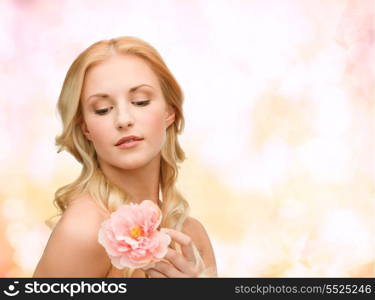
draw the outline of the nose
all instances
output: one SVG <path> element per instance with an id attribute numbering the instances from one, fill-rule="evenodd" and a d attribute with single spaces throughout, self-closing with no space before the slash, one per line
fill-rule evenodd
<path id="1" fill-rule="evenodd" d="M 132 112 L 124 105 L 125 106 L 119 107 L 118 107 L 115 120 L 115 127 L 119 129 L 126 128 L 124 127 L 129 127 L 133 125 L 135 120 Z"/>

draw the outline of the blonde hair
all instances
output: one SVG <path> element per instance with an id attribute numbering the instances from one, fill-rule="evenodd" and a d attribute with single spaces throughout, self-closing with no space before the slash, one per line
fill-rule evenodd
<path id="1" fill-rule="evenodd" d="M 55 194 L 54 203 L 58 210 L 57 218 L 61 217 L 72 199 L 82 193 L 89 193 L 96 203 L 108 212 L 114 212 L 120 205 L 132 202 L 131 196 L 108 181 L 99 167 L 94 146 L 87 140 L 82 131 L 80 125 L 83 119 L 80 102 L 81 92 L 86 72 L 90 67 L 103 61 L 113 55 L 118 54 L 134 55 L 141 58 L 147 63 L 157 76 L 165 99 L 168 105 L 173 106 L 175 113 L 175 121 L 167 128 L 166 141 L 161 150 L 160 175 L 160 186 L 163 200 L 161 205 L 162 217 L 161 226 L 181 231 L 183 224 L 189 213 L 189 206 L 187 202 L 175 186 L 178 174 L 178 163 L 185 161 L 185 155 L 178 141 L 177 135 L 181 133 L 184 127 L 184 120 L 182 108 L 183 100 L 182 90 L 159 54 L 151 45 L 140 39 L 133 37 L 120 37 L 114 39 L 99 41 L 89 47 L 79 55 L 68 70 L 58 101 L 58 111 L 62 119 L 63 127 L 62 134 L 56 137 L 56 144 L 59 148 L 58 152 L 65 150 L 72 154 L 82 166 L 81 174 L 75 181 L 58 189 Z M 197 263 L 202 270 L 205 264 L 196 248 L 195 253 Z M 124 276 L 130 276 L 133 270 L 125 269 Z M 51 228 L 57 221 L 46 221 Z M 172 247 L 178 250 L 178 246 L 174 243 Z"/>

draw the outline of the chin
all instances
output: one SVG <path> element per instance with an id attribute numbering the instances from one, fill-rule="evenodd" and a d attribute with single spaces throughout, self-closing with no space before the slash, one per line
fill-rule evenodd
<path id="1" fill-rule="evenodd" d="M 127 170 L 132 170 L 140 168 L 144 166 L 146 164 L 142 163 L 133 162 L 131 163 L 123 163 L 119 164 L 118 161 L 116 165 L 115 163 L 114 166 L 120 169 Z"/>
<path id="2" fill-rule="evenodd" d="M 120 169 L 128 170 L 132 170 L 140 168 L 148 164 L 148 160 L 142 159 L 127 159 L 123 161 L 117 161 L 113 163 L 113 167 L 114 166 Z"/>

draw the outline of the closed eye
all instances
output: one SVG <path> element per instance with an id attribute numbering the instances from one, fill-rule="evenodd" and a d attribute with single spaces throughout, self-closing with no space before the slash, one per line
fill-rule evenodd
<path id="1" fill-rule="evenodd" d="M 110 111 L 108 110 L 112 110 L 113 108 L 113 106 L 112 106 L 108 108 L 106 108 L 95 110 L 95 113 L 99 115 L 104 115 Z M 149 104 L 150 100 L 144 100 L 146 101 L 131 102 L 134 103 L 138 106 L 142 107 L 143 106 L 147 106 Z"/>
<path id="2" fill-rule="evenodd" d="M 108 107 L 110 108 L 107 108 L 95 110 L 95 113 L 99 115 L 103 115 L 107 113 L 108 111 L 113 109 L 113 107 Z"/>
<path id="3" fill-rule="evenodd" d="M 139 106 L 145 106 L 149 104 L 150 100 L 147 100 L 143 101 L 134 102 L 132 103 L 136 103 L 138 107 Z"/>

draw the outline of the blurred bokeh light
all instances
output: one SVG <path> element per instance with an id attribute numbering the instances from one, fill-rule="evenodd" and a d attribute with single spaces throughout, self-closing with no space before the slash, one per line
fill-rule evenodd
<path id="1" fill-rule="evenodd" d="M 191 204 L 192 214 L 204 224 L 211 238 L 217 259 L 219 277 L 370 277 L 375 275 L 374 118 L 374 1 L 336 0 L 325 1 L 303 0 L 184 1 L 54 0 L 2 0 L 0 5 L 0 80 L 2 88 L 0 118 L 0 277 L 31 277 L 51 232 L 43 222 L 56 212 L 52 202 L 57 188 L 72 181 L 79 173 L 80 165 L 66 153 L 57 154 L 54 139 L 61 127 L 56 111 L 56 102 L 68 67 L 81 51 L 97 40 L 126 35 L 137 36 L 151 43 L 161 54 L 184 90 L 186 127 L 180 140 L 188 158 L 181 166 L 178 187 Z"/>

